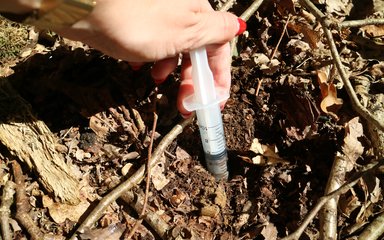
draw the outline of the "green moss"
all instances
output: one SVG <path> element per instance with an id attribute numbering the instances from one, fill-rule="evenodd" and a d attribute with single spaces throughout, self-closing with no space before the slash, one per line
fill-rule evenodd
<path id="1" fill-rule="evenodd" d="M 7 61 L 17 58 L 23 49 L 25 49 L 30 43 L 28 36 L 28 27 L 18 23 L 12 22 L 0 16 L 0 62 L 1 64 Z"/>

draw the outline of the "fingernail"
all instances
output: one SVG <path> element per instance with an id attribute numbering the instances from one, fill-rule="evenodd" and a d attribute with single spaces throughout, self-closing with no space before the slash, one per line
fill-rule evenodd
<path id="1" fill-rule="evenodd" d="M 180 113 L 180 115 L 185 119 L 190 118 L 192 116 L 192 112 L 186 114 Z"/>
<path id="2" fill-rule="evenodd" d="M 241 35 L 246 29 L 247 28 L 247 24 L 246 23 L 243 19 L 239 18 L 238 19 L 239 25 L 239 29 L 236 35 L 237 36 Z"/>

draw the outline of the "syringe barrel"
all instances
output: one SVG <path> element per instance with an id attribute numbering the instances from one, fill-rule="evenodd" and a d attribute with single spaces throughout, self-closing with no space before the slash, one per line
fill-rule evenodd
<path id="1" fill-rule="evenodd" d="M 212 173 L 217 180 L 228 179 L 228 172 L 227 165 L 228 157 L 227 152 L 224 132 L 219 104 L 214 104 L 202 109 L 196 110 L 200 134 L 205 154 L 206 162 L 208 170 Z"/>

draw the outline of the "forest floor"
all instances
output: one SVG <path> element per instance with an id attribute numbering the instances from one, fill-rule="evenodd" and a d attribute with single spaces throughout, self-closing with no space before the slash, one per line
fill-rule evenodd
<path id="1" fill-rule="evenodd" d="M 31 29 L 2 20 L 1 51 L 1 66 L 2 86 L 10 84 L 15 95 L 1 93 L 0 108 L 9 108 L 1 114 L 1 132 L 7 127 L 22 124 L 29 127 L 41 120 L 47 126 L 54 139 L 53 150 L 65 164 L 63 168 L 74 182 L 74 189 L 65 189 L 76 197 L 56 192 L 65 184 L 61 178 L 45 179 L 43 169 L 49 165 L 38 157 L 16 148 L 1 137 L 2 145 L 0 149 L 1 223 L 3 239 L 68 239 L 81 228 L 78 239 L 126 239 L 130 233 L 133 239 L 281 239 L 301 228 L 302 232 L 290 239 L 317 239 L 333 236 L 342 239 L 366 238 L 369 227 L 383 215 L 383 171 L 371 165 L 382 162 L 384 151 L 383 133 L 374 122 L 358 114 L 345 81 L 334 63 L 324 29 L 308 8 L 304 8 L 293 0 L 277 1 L 265 1 L 247 20 L 247 32 L 238 38 L 233 59 L 231 95 L 223 112 L 223 119 L 229 157 L 229 180 L 217 182 L 205 168 L 203 151 L 196 121 L 186 122 L 178 114 L 175 101 L 180 77 L 177 70 L 164 84 L 156 86 L 150 76 L 150 63 L 134 72 L 126 62 L 112 59 L 80 43 L 67 40 L 49 32 L 37 34 Z M 318 0 L 316 6 L 336 24 L 328 26 L 349 82 L 359 101 L 380 123 L 384 124 L 384 25 L 367 25 L 356 27 L 339 27 L 338 23 L 356 19 L 383 19 L 384 8 L 379 1 Z M 147 161 L 152 138 L 154 151 L 149 193 L 145 194 L 147 177 L 138 173 Z M 22 121 L 13 122 L 12 104 L 21 100 L 28 110 Z M 325 210 L 316 210 L 325 195 L 340 188 L 345 183 L 352 183 L 323 205 Z M 230 10 L 240 16 L 252 3 L 249 1 L 237 0 Z M 175 126 L 183 129 L 182 133 L 165 143 L 166 134 L 175 132 Z M 110 193 L 124 184 L 132 184 L 113 198 Z M 159 117 L 153 134 L 154 113 Z M 146 198 L 145 215 L 140 215 Z M 26 146 L 33 143 L 21 138 Z"/>

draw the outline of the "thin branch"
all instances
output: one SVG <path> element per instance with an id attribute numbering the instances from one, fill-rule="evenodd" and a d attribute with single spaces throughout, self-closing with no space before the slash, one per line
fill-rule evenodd
<path id="1" fill-rule="evenodd" d="M 247 22 L 249 19 L 257 10 L 261 5 L 263 2 L 263 0 L 255 0 L 251 5 L 251 6 L 246 9 L 241 15 L 240 18 Z M 238 37 L 235 37 L 231 42 L 231 55 L 234 56 L 235 56 L 237 51 L 236 46 L 238 41 Z"/>
<path id="2" fill-rule="evenodd" d="M 138 184 L 143 180 L 145 171 L 145 165 L 142 165 L 131 177 L 122 183 L 102 199 L 99 203 L 79 227 L 77 230 L 77 232 L 83 233 L 85 229 L 91 227 L 101 216 L 109 205 L 123 194 Z M 179 124 L 178 124 L 164 137 L 155 150 L 151 159 L 150 160 L 150 166 L 153 167 L 157 162 L 160 158 L 162 154 L 169 145 L 183 130 L 187 125 L 191 124 L 194 119 L 192 116 L 191 118 L 184 120 Z M 76 234 L 75 234 L 69 239 L 76 240 Z"/>
<path id="3" fill-rule="evenodd" d="M 15 183 L 11 181 L 7 181 L 3 189 L 3 192 L 1 200 L 0 214 L 1 234 L 3 240 L 13 240 L 12 235 L 10 227 L 9 220 L 11 212 L 10 208 L 14 201 L 13 197 L 15 193 Z"/>
<path id="4" fill-rule="evenodd" d="M 148 157 L 146 165 L 147 172 L 146 179 L 146 185 L 143 206 L 138 219 L 133 227 L 127 236 L 126 239 L 131 239 L 134 234 L 139 226 L 142 222 L 145 215 L 146 210 L 147 206 L 149 192 L 151 176 L 151 172 L 150 159 L 151 159 L 153 143 L 155 135 L 157 122 L 158 118 L 158 116 L 155 111 L 154 114 L 153 124 L 152 131 L 150 139 L 150 143 L 148 149 Z"/>
<path id="5" fill-rule="evenodd" d="M 336 67 L 343 82 L 345 89 L 351 100 L 351 104 L 355 111 L 359 114 L 369 123 L 375 126 L 380 130 L 384 131 L 384 122 L 380 121 L 373 115 L 361 104 L 345 71 L 339 55 L 338 51 L 331 32 L 328 27 L 330 25 L 329 21 L 323 13 L 309 0 L 300 0 L 301 4 L 302 2 L 320 22 L 322 26 L 330 48 L 333 61 Z"/>
<path id="6" fill-rule="evenodd" d="M 359 235 L 358 240 L 375 240 L 380 239 L 380 238 L 384 233 L 384 213 L 382 213 L 377 217 L 365 228 L 363 232 Z"/>
<path id="7" fill-rule="evenodd" d="M 361 171 L 357 173 L 346 183 L 336 190 L 320 198 L 315 206 L 308 214 L 304 219 L 301 225 L 296 231 L 289 235 L 283 238 L 282 240 L 295 240 L 300 238 L 305 229 L 316 216 L 326 202 L 346 192 L 356 184 L 357 184 L 361 177 L 367 174 L 373 174 L 378 168 L 384 164 L 384 159 L 383 159 L 374 164 L 371 164 L 367 166 Z"/>
<path id="8" fill-rule="evenodd" d="M 235 4 L 236 0 L 229 0 L 219 8 L 218 11 L 226 12 L 227 11 Z"/>
<path id="9" fill-rule="evenodd" d="M 288 18 L 289 19 L 287 19 L 282 32 L 279 39 L 277 44 L 274 49 L 270 57 L 270 59 L 271 61 L 274 57 L 276 53 L 283 38 L 285 31 L 286 33 L 287 27 L 287 26 L 289 22 L 291 16 L 289 14 Z"/>
<path id="10" fill-rule="evenodd" d="M 147 209 L 145 216 L 143 218 L 146 223 L 156 232 L 158 236 L 165 240 L 169 238 L 167 238 L 167 233 L 171 228 L 171 227 L 164 219 L 165 212 L 160 214 L 159 215 L 158 211 L 154 211 L 150 209 Z M 133 208 L 138 214 L 142 211 L 144 199 L 144 194 L 140 192 L 137 192 L 129 191 L 125 193 L 120 197 L 120 198 Z"/>
<path id="11" fill-rule="evenodd" d="M 251 16 L 256 12 L 263 2 L 263 0 L 255 0 L 251 5 L 251 6 L 246 9 L 241 15 L 240 18 L 244 20 L 244 21 L 248 21 Z"/>
<path id="12" fill-rule="evenodd" d="M 154 114 L 153 112 L 154 116 L 153 123 L 152 132 L 150 140 L 150 144 L 148 148 L 148 159 L 146 169 L 147 167 L 147 175 L 146 182 L 145 195 L 143 207 L 141 214 L 140 212 L 140 217 L 142 217 L 145 215 L 145 211 L 147 206 L 149 192 L 151 175 L 151 168 L 150 161 L 152 153 L 153 143 L 155 135 L 158 117 L 158 116 L 155 111 Z"/>
<path id="13" fill-rule="evenodd" d="M 360 27 L 368 25 L 384 25 L 384 19 L 382 18 L 378 19 L 370 19 L 354 20 L 344 21 L 338 24 L 338 26 L 339 30 L 345 28 Z"/>
<path id="14" fill-rule="evenodd" d="M 338 209 L 337 209 L 339 197 L 335 197 L 327 201 L 324 205 L 320 213 L 320 239 L 337 239 L 337 223 Z M 334 159 L 331 171 L 328 177 L 327 185 L 325 191 L 325 195 L 333 191 L 338 189 L 341 185 L 341 184 L 345 182 L 346 168 L 346 163 L 345 156 L 338 152 L 334 158 Z"/>

